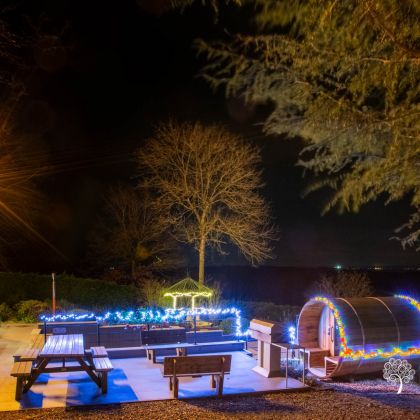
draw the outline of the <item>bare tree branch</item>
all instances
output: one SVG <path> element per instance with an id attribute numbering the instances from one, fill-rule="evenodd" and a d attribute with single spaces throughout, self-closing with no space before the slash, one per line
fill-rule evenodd
<path id="1" fill-rule="evenodd" d="M 180 124 L 171 121 L 158 127 L 154 135 L 148 142 L 146 146 L 138 151 L 139 169 L 145 175 L 141 185 L 156 191 L 158 207 L 169 225 L 173 227 L 176 238 L 180 241 L 192 244 L 199 253 L 199 281 L 204 283 L 204 264 L 205 250 L 208 245 L 221 253 L 227 252 L 224 245 L 230 242 L 237 246 L 244 256 L 253 263 L 260 263 L 271 255 L 270 241 L 276 237 L 275 230 L 270 222 L 269 207 L 258 192 L 262 186 L 261 173 L 259 169 L 260 159 L 258 150 L 252 146 L 243 142 L 239 137 L 216 125 L 204 126 L 199 123 L 188 124 Z"/>

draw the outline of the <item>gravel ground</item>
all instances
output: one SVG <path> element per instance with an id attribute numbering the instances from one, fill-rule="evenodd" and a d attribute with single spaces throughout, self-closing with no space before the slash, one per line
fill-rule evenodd
<path id="1" fill-rule="evenodd" d="M 15 412 L 4 412 L 0 414 L 1 420 L 20 419 L 52 419 L 56 420 L 67 419 L 101 419 L 108 418 L 129 420 L 133 419 L 201 419 L 228 419 L 232 418 L 249 419 L 274 419 L 281 418 L 322 420 L 327 419 L 406 419 L 420 419 L 420 393 L 414 393 L 397 395 L 394 391 L 379 392 L 373 383 L 363 387 L 359 383 L 357 388 L 352 384 L 330 385 L 306 392 L 301 392 L 248 396 L 169 401 L 162 401 L 103 406 L 96 406 L 78 408 L 30 410 Z"/>

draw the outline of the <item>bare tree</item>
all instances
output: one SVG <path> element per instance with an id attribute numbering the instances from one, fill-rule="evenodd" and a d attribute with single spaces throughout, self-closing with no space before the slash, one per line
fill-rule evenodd
<path id="1" fill-rule="evenodd" d="M 373 289 L 371 281 L 366 273 L 354 271 L 341 271 L 335 275 L 323 275 L 319 280 L 315 282 L 315 288 L 317 293 L 325 294 L 330 297 L 359 297 L 368 296 L 373 293 Z"/>
<path id="2" fill-rule="evenodd" d="M 269 257 L 271 252 L 270 241 L 275 238 L 275 231 L 270 223 L 269 208 L 259 191 L 262 186 L 261 172 L 258 168 L 260 161 L 259 151 L 254 147 L 243 142 L 240 137 L 217 125 L 204 126 L 199 123 L 183 123 L 169 122 L 158 127 L 154 135 L 143 148 L 138 150 L 138 161 L 140 170 L 144 176 L 142 185 L 155 191 L 158 202 L 158 208 L 179 241 L 192 244 L 199 253 L 199 282 L 203 285 L 206 246 L 214 247 L 219 253 L 226 253 L 225 244 L 230 242 L 237 246 L 243 255 L 253 263 L 258 263 Z"/>
<path id="3" fill-rule="evenodd" d="M 105 208 L 105 214 L 92 238 L 91 249 L 101 263 L 117 264 L 129 269 L 134 278 L 142 265 L 159 269 L 172 268 L 181 259 L 176 253 L 176 244 L 175 240 L 168 239 L 167 225 L 157 215 L 155 204 L 147 194 L 140 194 L 139 191 L 129 186 L 120 186 L 111 188 L 106 199 Z"/>

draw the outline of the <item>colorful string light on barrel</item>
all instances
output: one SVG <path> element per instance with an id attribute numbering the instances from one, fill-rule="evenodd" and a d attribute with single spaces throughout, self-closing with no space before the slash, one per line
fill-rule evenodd
<path id="1" fill-rule="evenodd" d="M 313 299 L 325 303 L 332 311 L 339 331 L 340 341 L 340 357 L 356 360 L 361 359 L 384 358 L 388 359 L 388 358 L 396 356 L 407 357 L 416 355 L 420 355 L 420 347 L 410 347 L 406 349 L 402 349 L 398 347 L 394 347 L 391 351 L 385 351 L 384 349 L 378 348 L 369 352 L 365 352 L 365 350 L 355 350 L 349 347 L 347 343 L 347 338 L 345 330 L 345 325 L 338 309 L 330 299 L 320 296 L 318 296 Z M 395 297 L 406 300 L 420 311 L 420 302 L 408 296 L 402 295 L 396 295 Z"/>

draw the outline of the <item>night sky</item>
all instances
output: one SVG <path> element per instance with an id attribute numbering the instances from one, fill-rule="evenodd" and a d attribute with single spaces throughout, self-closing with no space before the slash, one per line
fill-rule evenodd
<path id="1" fill-rule="evenodd" d="M 360 266 L 375 265 L 408 266 L 418 265 L 420 255 L 413 250 L 403 251 L 398 242 L 389 240 L 394 228 L 405 222 L 409 211 L 408 201 L 384 206 L 383 201 L 368 205 L 358 214 L 339 215 L 333 212 L 321 217 L 321 211 L 328 198 L 329 191 L 321 191 L 303 199 L 302 192 L 312 178 L 295 165 L 302 144 L 297 140 L 264 136 L 261 129 L 266 110 L 244 106 L 239 100 L 226 100 L 222 92 L 214 93 L 205 82 L 197 77 L 202 62 L 192 47 L 193 40 L 199 36 L 206 39 L 224 36 L 225 30 L 246 23 L 246 16 L 234 15 L 227 10 L 216 24 L 212 11 L 198 6 L 181 14 L 177 12 L 160 13 L 166 1 L 143 1 L 52 0 L 41 1 L 27 9 L 28 16 L 37 16 L 42 13 L 60 35 L 62 51 L 47 58 L 34 49 L 33 58 L 39 68 L 31 75 L 22 116 L 22 125 L 36 135 L 34 148 L 42 151 L 63 170 L 38 182 L 43 194 L 43 216 L 38 228 L 68 259 L 59 258 L 44 245 L 26 246 L 16 250 L 15 259 L 20 269 L 40 271 L 63 270 L 77 273 L 85 260 L 87 238 L 103 205 L 103 197 L 110 184 L 134 182 L 136 170 L 133 153 L 152 132 L 154 125 L 171 117 L 181 120 L 200 120 L 205 123 L 220 122 L 262 147 L 265 182 L 265 195 L 272 204 L 273 214 L 281 232 L 281 237 L 276 246 L 276 258 L 267 264 L 287 266 Z M 244 262 L 234 250 L 229 257 L 212 256 L 208 264 L 235 264 Z"/>

